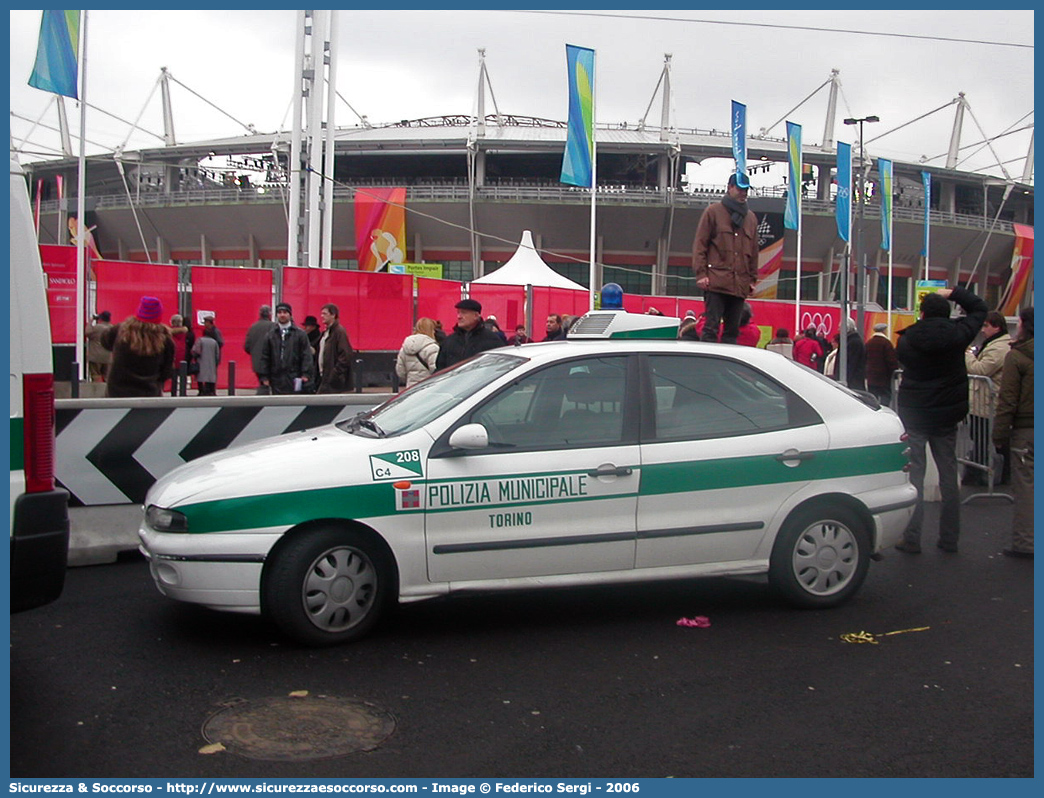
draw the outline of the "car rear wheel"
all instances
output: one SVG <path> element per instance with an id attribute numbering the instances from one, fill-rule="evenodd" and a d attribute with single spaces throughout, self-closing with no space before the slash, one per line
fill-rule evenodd
<path id="1" fill-rule="evenodd" d="M 357 531 L 325 529 L 299 535 L 275 552 L 263 585 L 263 606 L 265 614 L 288 636 L 298 642 L 314 646 L 334 645 L 359 639 L 372 629 L 392 595 L 393 569 L 386 551 Z"/>
<path id="2" fill-rule="evenodd" d="M 869 566 L 870 548 L 869 536 L 862 522 L 854 512 L 842 507 L 822 505 L 799 510 L 788 518 L 776 539 L 770 561 L 769 578 L 772 585 L 793 605 L 810 608 L 826 608 L 842 604 L 858 591 L 865 578 Z"/>

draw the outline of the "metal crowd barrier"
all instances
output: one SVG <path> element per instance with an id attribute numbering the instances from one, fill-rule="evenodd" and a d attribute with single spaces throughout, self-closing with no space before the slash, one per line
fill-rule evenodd
<path id="1" fill-rule="evenodd" d="M 997 402 L 997 391 L 991 378 L 979 375 L 969 375 L 970 412 L 958 426 L 956 447 L 959 467 L 982 473 L 986 481 L 986 490 L 970 494 L 962 500 L 962 505 L 978 499 L 1000 499 L 1013 503 L 1014 499 L 1010 494 L 996 490 L 997 475 L 1003 470 L 1003 458 L 996 452 L 992 439 Z M 893 373 L 892 384 L 891 408 L 898 413 L 898 393 L 902 375 L 902 368 Z"/>
<path id="2" fill-rule="evenodd" d="M 970 412 L 958 427 L 957 442 L 958 463 L 966 469 L 982 473 L 986 480 L 986 491 L 973 493 L 962 500 L 962 504 L 981 498 L 998 498 L 1014 503 L 1012 495 L 995 490 L 996 477 L 1003 467 L 1003 458 L 997 453 L 993 444 L 993 432 L 997 402 L 997 390 L 991 378 L 979 375 L 969 375 Z"/>

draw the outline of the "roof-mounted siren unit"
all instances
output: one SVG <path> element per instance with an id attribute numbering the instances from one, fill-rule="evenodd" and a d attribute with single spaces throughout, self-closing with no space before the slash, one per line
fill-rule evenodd
<path id="1" fill-rule="evenodd" d="M 630 313 L 621 309 L 612 310 L 594 310 L 585 314 L 570 327 L 567 335 L 568 339 L 606 340 L 613 339 L 677 339 L 681 319 L 677 317 Z"/>

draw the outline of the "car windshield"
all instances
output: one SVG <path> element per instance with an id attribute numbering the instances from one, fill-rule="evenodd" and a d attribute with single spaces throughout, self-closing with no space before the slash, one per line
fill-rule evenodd
<path id="1" fill-rule="evenodd" d="M 424 426 L 502 376 L 528 361 L 526 357 L 490 351 L 414 385 L 405 392 L 374 409 L 337 423 L 340 429 L 354 433 L 362 431 L 363 435 L 392 436 L 407 433 Z"/>

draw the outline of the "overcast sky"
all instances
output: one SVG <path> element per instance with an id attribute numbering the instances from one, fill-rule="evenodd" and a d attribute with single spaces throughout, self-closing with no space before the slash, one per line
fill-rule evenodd
<path id="1" fill-rule="evenodd" d="M 514 11 L 339 11 L 337 88 L 343 97 L 374 124 L 445 114 L 468 114 L 474 110 L 478 79 L 478 48 L 483 47 L 495 98 L 501 112 L 559 119 L 567 116 L 564 44 L 571 43 L 596 49 L 596 114 L 598 122 L 635 124 L 646 113 L 668 52 L 673 55 L 674 123 L 683 128 L 727 130 L 731 99 L 746 103 L 749 135 L 786 117 L 803 125 L 805 145 L 822 141 L 827 98 L 826 89 L 786 116 L 838 68 L 843 86 L 834 138 L 856 144 L 855 128 L 842 126 L 841 117 L 878 115 L 881 123 L 866 126 L 869 154 L 909 161 L 946 154 L 954 116 L 953 105 L 893 134 L 888 131 L 950 102 L 963 90 L 975 117 L 966 117 L 962 144 L 981 141 L 976 119 L 988 137 L 1033 124 L 1033 11 L 701 11 L 668 9 L 657 11 L 592 11 L 565 15 Z M 160 68 L 237 119 L 263 132 L 290 128 L 295 11 L 174 11 L 90 11 L 88 27 L 88 102 L 132 122 L 144 111 L 140 125 L 162 135 L 159 93 L 155 88 Z M 40 11 L 10 11 L 11 111 L 22 117 L 57 126 L 50 95 L 28 86 L 39 32 Z M 243 134 L 243 128 L 176 84 L 172 93 L 178 143 Z M 87 139 L 110 150 L 127 140 L 129 126 L 89 110 Z M 995 141 L 995 151 L 1015 178 L 1020 178 L 1032 131 L 1028 129 Z M 987 148 L 976 146 L 962 150 L 962 170 L 988 169 L 997 160 Z M 57 134 L 39 127 L 26 150 L 58 147 Z M 14 144 L 20 145 L 33 123 L 11 117 Z M 132 134 L 126 148 L 159 146 L 157 137 Z M 357 125 L 357 117 L 339 103 L 337 125 Z M 67 101 L 74 134 L 79 130 L 76 103 Z M 659 124 L 659 97 L 648 120 Z M 785 138 L 782 121 L 768 134 Z M 907 38 L 868 34 L 893 33 L 933 38 Z M 766 25 L 811 27 L 818 30 L 796 30 Z"/>

